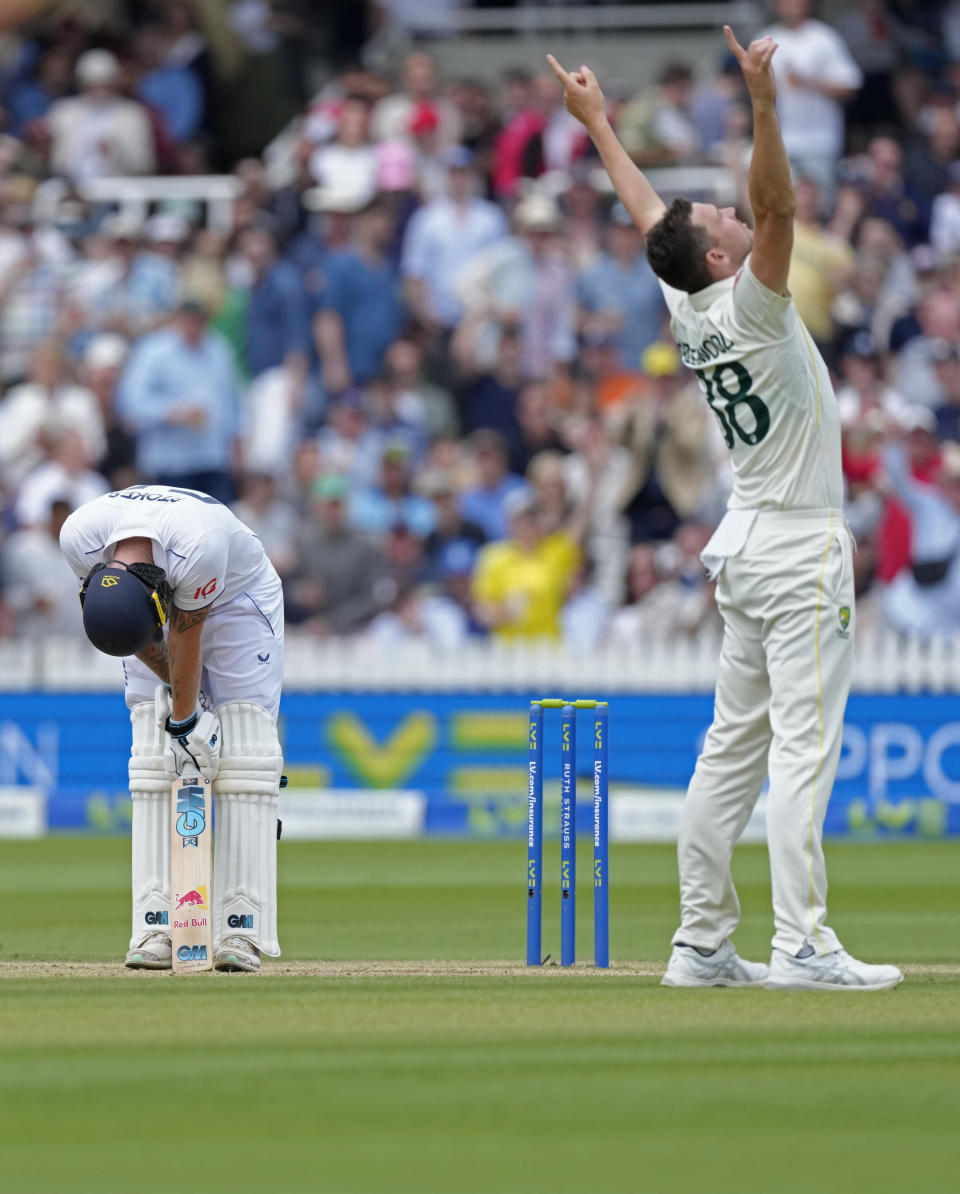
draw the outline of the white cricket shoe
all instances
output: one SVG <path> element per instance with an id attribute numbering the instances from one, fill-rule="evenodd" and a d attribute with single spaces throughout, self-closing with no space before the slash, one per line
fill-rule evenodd
<path id="1" fill-rule="evenodd" d="M 890 989 L 900 983 L 904 976 L 896 966 L 867 964 L 851 956 L 842 949 L 823 955 L 812 954 L 806 957 L 792 956 L 779 949 L 773 948 L 769 974 L 766 986 L 771 989 L 804 990 L 850 990 L 873 991 Z"/>
<path id="2" fill-rule="evenodd" d="M 669 963 L 660 985 L 671 987 L 762 987 L 767 983 L 768 967 L 762 963 L 756 963 L 741 959 L 729 939 L 724 939 L 715 952 L 708 956 L 703 956 L 694 947 L 678 944 L 673 946 Z"/>
<path id="3" fill-rule="evenodd" d="M 153 931 L 148 933 L 133 947 L 127 953 L 124 964 L 128 968 L 167 970 L 172 969 L 172 947 L 170 934 L 163 932 Z"/>
<path id="4" fill-rule="evenodd" d="M 214 968 L 219 971 L 234 971 L 257 972 L 260 968 L 260 951 L 254 943 L 244 936 L 234 935 L 224 938 L 214 955 Z"/>

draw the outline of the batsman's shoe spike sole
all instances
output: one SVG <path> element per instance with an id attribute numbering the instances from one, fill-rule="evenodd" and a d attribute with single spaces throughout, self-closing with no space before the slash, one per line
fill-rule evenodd
<path id="1" fill-rule="evenodd" d="M 170 934 L 155 931 L 145 935 L 143 939 L 128 951 L 124 964 L 127 968 L 167 970 L 172 969 L 172 949 Z"/>

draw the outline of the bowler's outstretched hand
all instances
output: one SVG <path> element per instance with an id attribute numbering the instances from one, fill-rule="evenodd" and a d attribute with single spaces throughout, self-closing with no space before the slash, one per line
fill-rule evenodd
<path id="1" fill-rule="evenodd" d="M 606 112 L 605 98 L 594 73 L 587 66 L 581 66 L 577 72 L 566 72 L 552 55 L 548 54 L 547 59 L 554 73 L 564 88 L 564 101 L 566 109 L 590 131 L 595 128 L 605 120 Z"/>

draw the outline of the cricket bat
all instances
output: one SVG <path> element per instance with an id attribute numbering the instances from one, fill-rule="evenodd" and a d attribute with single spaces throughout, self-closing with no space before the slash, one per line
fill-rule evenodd
<path id="1" fill-rule="evenodd" d="M 212 969 L 213 959 L 211 870 L 212 858 L 212 803 L 210 782 L 198 776 L 181 776 L 171 784 L 171 821 L 170 848 L 172 968 L 175 973 L 196 973 Z"/>

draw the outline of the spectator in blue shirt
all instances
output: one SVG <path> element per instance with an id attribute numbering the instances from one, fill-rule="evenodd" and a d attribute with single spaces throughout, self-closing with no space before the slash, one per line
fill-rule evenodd
<path id="1" fill-rule="evenodd" d="M 476 467 L 476 483 L 461 495 L 460 510 L 464 519 L 479 526 L 488 540 L 504 539 L 508 532 L 507 500 L 512 493 L 526 486 L 521 477 L 508 471 L 508 451 L 506 439 L 493 429 L 479 429 L 468 438 Z"/>
<path id="2" fill-rule="evenodd" d="M 325 269 L 328 252 L 320 216 L 314 215 L 306 227 L 285 249 L 285 258 L 296 269 L 305 298 L 308 318 L 312 321 L 322 304 L 322 297 L 325 284 Z"/>
<path id="3" fill-rule="evenodd" d="M 934 409 L 937 425 L 937 436 L 942 440 L 956 442 L 960 441 L 960 347 L 947 340 L 936 342 L 932 348 L 933 367 L 939 385 L 942 398 L 941 403 Z"/>
<path id="4" fill-rule="evenodd" d="M 23 79 L 12 86 L 9 101 L 11 127 L 9 131 L 16 136 L 22 136 L 30 122 L 44 117 L 52 104 L 70 93 L 73 74 L 73 62 L 71 54 L 65 48 L 54 46 L 41 58 L 35 75 Z"/>
<path id="5" fill-rule="evenodd" d="M 143 337 L 130 354 L 117 394 L 117 413 L 135 435 L 137 470 L 145 481 L 197 489 L 229 504 L 237 496 L 231 473 L 236 435 L 238 401 L 232 355 L 224 338 L 208 328 L 205 310 L 193 300 L 182 302 L 175 325 Z"/>
<path id="6" fill-rule="evenodd" d="M 351 386 L 369 383 L 381 373 L 385 350 L 402 332 L 403 316 L 397 272 L 386 254 L 394 231 L 391 210 L 383 200 L 376 200 L 356 216 L 352 247 L 329 254 L 326 267 L 326 286 L 320 311 L 315 321 L 317 341 L 323 368 L 325 389 L 331 393 L 340 393 Z"/>
<path id="7" fill-rule="evenodd" d="M 643 252 L 641 235 L 622 204 L 617 203 L 611 213 L 607 252 L 581 273 L 578 284 L 578 297 L 581 310 L 580 326 L 593 334 L 612 335 L 616 337 L 622 363 L 625 368 L 636 371 L 643 351 L 660 338 L 660 325 L 666 309 L 659 284 Z"/>
<path id="8" fill-rule="evenodd" d="M 507 219 L 499 206 L 479 196 L 480 187 L 471 151 L 458 145 L 447 152 L 444 159 L 448 169 L 447 194 L 420 208 L 410 220 L 404 237 L 401 267 L 406 283 L 410 305 L 418 320 L 426 327 L 451 329 L 462 316 L 462 306 L 454 288 L 457 275 L 470 259 L 481 250 L 508 236 Z"/>
<path id="9" fill-rule="evenodd" d="M 410 451 L 406 441 L 394 440 L 386 443 L 381 460 L 380 484 L 361 491 L 353 496 L 350 505 L 351 525 L 381 540 L 400 523 L 419 539 L 425 539 L 434 529 L 436 516 L 433 504 L 425 497 L 411 491 Z"/>
<path id="10" fill-rule="evenodd" d="M 135 93 L 141 102 L 159 112 L 163 117 L 167 131 L 176 143 L 184 144 L 195 137 L 203 122 L 205 99 L 203 89 L 197 76 L 192 69 L 179 63 L 166 61 L 169 37 L 160 26 L 142 28 L 137 39 L 137 54 L 142 71 Z"/>
<path id="11" fill-rule="evenodd" d="M 242 232 L 238 245 L 240 253 L 251 268 L 253 280 L 246 320 L 246 362 L 251 376 L 255 377 L 268 369 L 288 365 L 300 378 L 305 374 L 310 343 L 309 325 L 304 294 L 296 268 L 288 262 L 278 258 L 276 239 L 270 231 L 260 226 L 252 226 Z"/>

